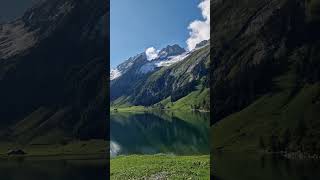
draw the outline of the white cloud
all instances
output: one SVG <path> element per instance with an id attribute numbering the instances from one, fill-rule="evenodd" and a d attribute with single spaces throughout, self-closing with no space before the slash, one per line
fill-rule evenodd
<path id="1" fill-rule="evenodd" d="M 154 47 L 152 47 L 148 48 L 145 52 L 146 56 L 147 56 L 147 60 L 149 60 L 150 61 L 159 57 L 159 53 L 160 51 L 155 49 Z"/>
<path id="2" fill-rule="evenodd" d="M 190 36 L 187 40 L 188 49 L 191 50 L 195 48 L 197 44 L 203 41 L 203 40 L 207 40 L 210 39 L 210 0 L 204 0 L 197 6 L 201 9 L 204 20 L 196 20 L 190 23 L 191 24 L 187 27 L 190 31 Z"/>
<path id="3" fill-rule="evenodd" d="M 198 7 L 201 9 L 202 13 L 202 15 L 207 22 L 210 23 L 210 0 L 205 0 L 201 2 Z"/>

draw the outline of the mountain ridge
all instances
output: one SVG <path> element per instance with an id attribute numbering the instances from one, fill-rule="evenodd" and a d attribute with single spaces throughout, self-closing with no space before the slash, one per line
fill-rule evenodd
<path id="1" fill-rule="evenodd" d="M 209 53 L 208 42 L 206 41 L 199 45 L 198 48 L 192 51 L 186 51 L 177 45 L 168 46 L 159 51 L 159 57 L 148 61 L 144 53 L 140 54 L 134 58 L 130 58 L 126 61 L 117 67 L 128 67 L 128 69 L 123 71 L 117 78 L 111 80 L 111 104 L 114 106 L 124 105 L 135 106 L 143 105 L 144 106 L 152 106 L 159 105 L 160 102 L 172 95 L 172 100 L 175 101 L 185 96 L 193 91 L 197 91 L 196 86 L 201 85 L 201 89 L 207 87 L 205 82 L 200 79 L 205 76 L 208 66 L 203 65 L 210 60 L 208 58 Z M 198 77 L 192 77 L 192 69 L 196 69 L 197 64 L 201 64 L 202 67 L 197 70 L 197 72 L 206 71 Z M 188 80 L 184 80 L 181 78 L 185 73 L 185 78 L 191 78 Z M 160 89 L 160 84 L 165 87 L 168 86 L 167 89 Z M 190 108 L 192 104 L 187 104 L 188 108 Z M 181 90 L 181 94 L 177 93 Z M 204 56 L 199 56 L 200 53 Z M 148 93 L 153 92 L 153 95 Z M 180 79 L 180 85 L 178 85 Z M 165 106 L 162 103 L 161 106 Z M 181 85 L 182 87 L 177 87 Z"/>

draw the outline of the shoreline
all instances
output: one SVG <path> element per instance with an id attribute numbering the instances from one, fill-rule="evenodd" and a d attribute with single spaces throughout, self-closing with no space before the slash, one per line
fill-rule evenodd
<path id="1" fill-rule="evenodd" d="M 187 109 L 164 109 L 148 107 L 136 106 L 130 106 L 126 107 L 112 107 L 110 108 L 110 112 L 114 113 L 121 112 L 144 112 L 161 111 L 167 111 L 171 112 L 178 111 L 187 111 L 203 113 L 210 113 L 210 110 L 196 109 L 191 109 L 185 110 Z"/>
<path id="2" fill-rule="evenodd" d="M 28 145 L 24 145 L 13 143 L 8 142 L 6 143 L 0 144 L 0 160 L 82 160 L 105 159 L 109 159 L 109 141 L 94 139 L 86 141 L 73 141 L 68 143 L 64 145 L 58 144 L 44 144 L 38 145 L 40 144 L 34 145 L 30 144 Z M 13 150 L 17 150 L 21 152 L 18 153 L 8 154 Z"/>
<path id="3" fill-rule="evenodd" d="M 108 160 L 109 158 L 108 154 L 106 153 L 93 153 L 83 154 L 71 153 L 69 154 L 57 154 L 39 155 L 5 155 L 1 154 L 0 156 L 0 160 L 23 160 L 32 161 L 37 160 L 41 161 L 52 160 L 78 160 L 82 161 L 91 160 Z"/>

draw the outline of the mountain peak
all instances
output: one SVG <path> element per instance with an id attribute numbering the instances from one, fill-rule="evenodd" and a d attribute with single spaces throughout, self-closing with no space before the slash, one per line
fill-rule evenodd
<path id="1" fill-rule="evenodd" d="M 136 55 L 136 56 L 131 57 L 127 60 L 122 63 L 115 68 L 110 71 L 111 80 L 115 80 L 121 76 L 125 73 L 135 65 L 136 68 L 139 67 L 139 70 L 136 72 L 140 72 L 145 73 L 150 72 L 161 66 L 167 66 L 182 60 L 188 55 L 182 55 L 187 52 L 186 51 L 185 49 L 176 44 L 173 45 L 169 45 L 159 51 L 156 51 L 160 53 L 158 53 L 156 58 L 151 60 L 147 60 L 147 57 L 146 52 L 141 53 Z"/>
<path id="2" fill-rule="evenodd" d="M 161 55 L 159 56 L 174 56 L 179 55 L 185 52 L 185 49 L 181 47 L 177 44 L 173 44 L 175 45 L 169 45 L 165 48 L 162 49 L 159 54 Z"/>

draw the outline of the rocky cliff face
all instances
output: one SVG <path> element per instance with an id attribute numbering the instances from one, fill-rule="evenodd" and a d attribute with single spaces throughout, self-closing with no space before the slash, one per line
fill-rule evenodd
<path id="1" fill-rule="evenodd" d="M 258 149 L 257 145 L 260 138 L 265 144 L 274 137 L 282 144 L 288 131 L 293 140 L 284 145 L 281 150 L 290 149 L 294 150 L 305 148 L 310 150 L 311 146 L 316 146 L 310 138 L 312 129 L 317 131 L 315 125 L 320 123 L 314 116 L 315 111 L 320 108 L 318 104 L 320 91 L 319 86 L 320 69 L 319 65 L 320 29 L 319 17 L 320 11 L 320 2 L 316 0 L 305 1 L 301 0 L 273 0 L 259 1 L 251 0 L 245 1 L 226 0 L 222 1 L 212 1 L 211 11 L 213 26 L 211 30 L 211 54 L 212 58 L 211 81 L 211 101 L 214 117 L 212 124 L 218 121 L 213 128 L 213 142 L 215 148 L 246 149 Z M 303 134 L 298 133 L 301 122 L 306 125 L 309 133 Z"/>
<path id="2" fill-rule="evenodd" d="M 2 138 L 9 140 L 13 138 L 23 141 L 34 141 L 41 139 L 56 141 L 66 138 L 78 138 L 82 139 L 99 138 L 107 138 L 107 124 L 105 107 L 107 103 L 107 77 L 105 70 L 107 66 L 108 49 L 108 3 L 103 0 L 85 0 L 81 1 L 71 0 L 47 0 L 37 4 L 26 12 L 22 17 L 11 23 L 0 25 L 0 113 Z"/>

